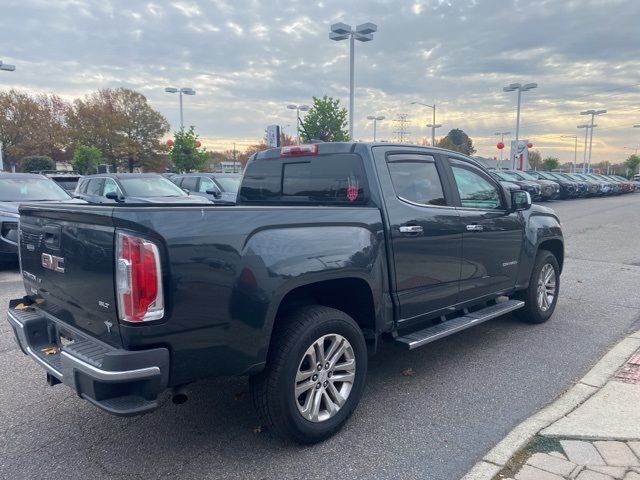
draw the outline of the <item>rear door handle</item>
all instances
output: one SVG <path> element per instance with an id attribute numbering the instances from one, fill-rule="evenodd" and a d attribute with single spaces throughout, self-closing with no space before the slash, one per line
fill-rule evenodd
<path id="1" fill-rule="evenodd" d="M 399 227 L 399 231 L 402 233 L 411 233 L 415 234 L 419 233 L 423 233 L 423 227 L 418 225 L 404 225 Z"/>
<path id="2" fill-rule="evenodd" d="M 474 224 L 470 224 L 472 225 L 467 225 L 466 228 L 467 231 L 483 231 L 483 227 L 482 225 Z"/>

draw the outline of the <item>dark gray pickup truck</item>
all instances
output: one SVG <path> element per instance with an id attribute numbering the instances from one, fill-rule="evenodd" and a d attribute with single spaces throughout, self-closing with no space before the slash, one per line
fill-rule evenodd
<path id="1" fill-rule="evenodd" d="M 533 324 L 549 320 L 557 302 L 564 252 L 561 224 L 552 210 L 532 204 L 527 191 L 506 192 L 488 172 L 468 157 L 442 149 L 380 143 L 326 143 L 273 149 L 255 154 L 246 167 L 236 205 L 70 205 L 22 206 L 19 231 L 22 273 L 27 295 L 11 301 L 8 317 L 21 348 L 46 370 L 49 384 L 63 383 L 76 390 L 80 397 L 115 415 L 143 414 L 158 407 L 158 395 L 171 388 L 176 402 L 186 400 L 185 386 L 206 376 L 249 375 L 255 407 L 272 431 L 300 442 L 317 442 L 337 432 L 357 406 L 363 391 L 368 357 L 382 340 L 395 342 L 400 348 L 412 349 L 509 312 Z"/>

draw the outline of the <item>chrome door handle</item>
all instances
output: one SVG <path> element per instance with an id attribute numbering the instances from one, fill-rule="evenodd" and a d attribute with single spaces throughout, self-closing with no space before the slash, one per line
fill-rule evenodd
<path id="1" fill-rule="evenodd" d="M 406 225 L 404 226 L 400 226 L 398 230 L 402 233 L 423 233 L 423 227 L 418 225 Z"/>
<path id="2" fill-rule="evenodd" d="M 472 225 L 467 225 L 466 228 L 467 231 L 483 231 L 483 227 L 482 225 L 474 224 L 470 224 Z"/>

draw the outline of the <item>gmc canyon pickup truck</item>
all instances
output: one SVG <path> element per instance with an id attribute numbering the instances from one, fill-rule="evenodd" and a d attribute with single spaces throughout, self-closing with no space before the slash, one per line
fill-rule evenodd
<path id="1" fill-rule="evenodd" d="M 548 321 L 557 303 L 564 252 L 561 224 L 552 210 L 533 204 L 527 191 L 506 191 L 482 166 L 466 156 L 443 149 L 381 143 L 323 143 L 266 150 L 253 156 L 246 167 L 236 205 L 22 205 L 19 230 L 21 269 L 27 296 L 11 301 L 7 316 L 21 349 L 45 369 L 49 385 L 64 383 L 94 405 L 115 415 L 139 415 L 157 409 L 159 394 L 171 388 L 176 402 L 185 400 L 184 386 L 208 376 L 249 375 L 254 404 L 264 423 L 273 432 L 301 443 L 319 442 L 336 432 L 354 411 L 363 393 L 368 357 L 384 339 L 410 350 L 510 312 L 530 323 Z"/>

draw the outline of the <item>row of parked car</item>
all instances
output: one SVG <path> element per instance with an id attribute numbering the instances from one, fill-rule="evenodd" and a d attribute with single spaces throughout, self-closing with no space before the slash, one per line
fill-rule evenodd
<path id="1" fill-rule="evenodd" d="M 240 174 L 198 173 L 165 176 L 154 173 L 118 174 L 100 174 L 84 176 L 72 172 L 44 171 L 36 173 L 0 173 L 0 264 L 14 264 L 17 260 L 19 207 L 21 203 L 52 202 L 109 204 L 124 203 L 151 203 L 174 204 L 180 203 L 233 204 L 240 182 Z"/>
<path id="2" fill-rule="evenodd" d="M 588 173 L 570 173 L 554 172 L 532 171 L 490 170 L 492 175 L 508 190 L 523 190 L 528 191 L 534 201 L 541 201 L 613 195 L 640 191 L 640 175 L 636 175 L 631 181 L 617 175 L 608 175 Z"/>

